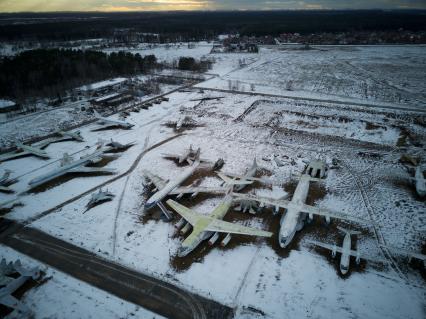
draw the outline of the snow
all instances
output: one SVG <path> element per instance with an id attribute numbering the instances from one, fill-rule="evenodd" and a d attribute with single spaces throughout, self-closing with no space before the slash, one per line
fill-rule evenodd
<path id="1" fill-rule="evenodd" d="M 140 318 L 163 318 L 141 307 L 120 299 L 102 290 L 98 289 L 36 261 L 5 246 L 0 246 L 0 259 L 4 258 L 8 261 L 21 260 L 23 266 L 29 268 L 38 266 L 45 273 L 44 278 L 49 278 L 46 282 L 27 291 L 20 300 L 31 309 L 33 314 L 33 319 L 44 318 L 77 318 L 81 319 L 86 318 L 120 318 L 134 316 Z M 20 318 L 19 314 L 12 312 L 5 318 Z"/>
<path id="2" fill-rule="evenodd" d="M 97 82 L 87 85 L 81 87 L 80 90 L 83 91 L 90 91 L 97 90 L 113 86 L 123 83 L 127 81 L 127 79 L 122 77 L 118 77 L 116 78 L 115 78 L 103 81 Z"/>
<path id="3" fill-rule="evenodd" d="M 312 205 L 327 208 L 370 221 L 387 244 L 418 252 L 422 250 L 424 229 L 424 202 L 418 199 L 407 179 L 409 175 L 398 161 L 404 151 L 397 146 L 397 140 L 408 129 L 419 144 L 424 143 L 426 136 L 425 128 L 418 120 L 424 113 L 385 108 L 387 104 L 420 107 L 424 98 L 417 71 L 403 66 L 420 61 L 419 70 L 423 68 L 420 47 L 359 48 L 302 51 L 278 51 L 262 49 L 260 54 L 244 55 L 252 63 L 246 68 L 239 67 L 240 54 L 215 54 L 216 63 L 210 75 L 212 79 L 197 85 L 223 88 L 229 79 L 238 80 L 247 85 L 256 81 L 255 88 L 263 87 L 273 92 L 282 91 L 292 71 L 300 86 L 299 97 L 323 96 L 328 101 L 297 100 L 290 98 L 190 89 L 168 95 L 169 100 L 129 116 L 126 121 L 136 125 L 130 130 L 111 130 L 92 132 L 93 123 L 79 128 L 86 142 L 64 142 L 50 145 L 46 150 L 54 157 L 46 162 L 30 157 L 2 163 L 2 169 L 14 170 L 21 179 L 12 187 L 18 191 L 24 191 L 29 180 L 56 167 L 63 152 L 79 156 L 93 151 L 96 141 L 113 139 L 122 143 L 135 141 L 136 145 L 121 154 L 119 158 L 107 164 L 107 168 L 116 168 L 120 176 L 136 163 L 135 169 L 103 187 L 116 195 L 113 200 L 83 213 L 91 194 L 87 191 L 111 180 L 114 176 L 78 177 L 50 187 L 43 192 L 25 194 L 22 198 L 24 206 L 14 208 L 6 217 L 22 221 L 31 220 L 31 226 L 118 263 L 161 279 L 235 308 L 239 318 L 276 318 L 339 318 L 356 317 L 379 318 L 423 318 L 425 306 L 423 280 L 420 273 L 406 264 L 404 260 L 395 258 L 393 267 L 369 262 L 361 268 L 352 265 L 352 273 L 343 279 L 339 274 L 336 265 L 306 243 L 307 238 L 340 245 L 343 236 L 336 229 L 337 220 L 327 227 L 318 219 L 300 232 L 294 246 L 287 254 L 273 245 L 276 235 L 270 241 L 263 239 L 245 240 L 235 235 L 230 241 L 236 245 L 224 248 L 204 246 L 182 265 L 175 254 L 185 236 L 176 235 L 175 225 L 148 216 L 143 210 L 145 199 L 142 171 L 146 169 L 166 180 L 172 179 L 183 171 L 174 162 L 161 157 L 161 153 L 179 153 L 190 145 L 201 148 L 201 156 L 214 161 L 221 156 L 225 161 L 224 172 L 242 174 L 256 158 L 259 166 L 270 172 L 274 187 L 255 187 L 250 192 L 277 198 L 292 194 L 288 187 L 292 173 L 301 172 L 309 159 L 320 158 L 330 164 L 335 158 L 339 161 L 322 183 L 311 183 Z M 349 86 L 360 79 L 358 72 L 343 74 L 349 59 L 371 65 L 384 62 L 378 52 L 386 55 L 410 86 L 410 90 L 404 89 L 404 101 L 380 94 L 360 96 L 357 85 Z M 356 241 L 357 249 L 370 255 L 384 258 L 372 226 L 352 224 L 350 228 L 363 231 Z M 162 124 L 180 118 L 181 108 L 202 126 L 186 131 L 181 135 L 144 153 L 139 163 L 135 162 L 140 153 L 178 133 Z M 235 223 L 266 230 L 280 219 L 267 211 L 256 216 L 234 212 Z M 182 199 L 182 203 L 201 214 L 209 214 L 222 198 L 206 196 L 201 199 Z M 336 79 L 343 77 L 342 86 L 327 84 L 318 87 L 320 77 L 316 68 L 324 62 L 326 68 L 322 71 Z M 380 85 L 369 78 L 384 93 L 400 85 L 396 78 L 390 83 L 389 75 L 384 71 L 373 76 L 386 78 Z M 353 101 L 377 103 L 380 109 L 338 103 L 348 97 Z M 210 174 L 200 182 L 202 186 L 219 186 L 222 180 Z M 75 197 L 72 202 L 49 214 L 41 216 L 42 212 Z M 408 143 L 406 150 L 424 156 L 424 152 Z M 337 70 L 331 70 L 331 58 L 335 55 Z M 180 55 L 171 48 L 167 59 Z M 315 71 L 309 77 L 303 62 Z M 9 134 L 23 134 L 18 126 Z M 1 194 L 0 202 L 14 196 Z M 222 97 L 219 99 L 199 100 L 206 97 Z M 278 159 L 285 165 L 278 165 L 274 158 Z M 291 62 L 289 71 L 283 66 Z"/>
<path id="4" fill-rule="evenodd" d="M 7 108 L 15 105 L 15 102 L 8 100 L 0 99 L 0 109 L 5 108 Z"/>

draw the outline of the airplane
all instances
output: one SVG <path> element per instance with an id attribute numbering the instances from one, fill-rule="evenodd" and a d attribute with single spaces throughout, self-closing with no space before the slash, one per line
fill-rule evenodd
<path id="1" fill-rule="evenodd" d="M 259 168 L 256 161 L 256 158 L 254 158 L 252 166 L 246 170 L 246 171 L 243 175 L 239 175 L 228 173 L 224 173 L 218 172 L 217 175 L 225 182 L 222 184 L 229 185 L 235 185 L 235 181 L 242 181 L 238 185 L 234 186 L 234 191 L 240 191 L 246 186 L 249 184 L 253 183 L 255 181 L 259 181 L 263 183 L 269 183 L 267 179 L 261 178 L 256 178 L 254 177 Z"/>
<path id="2" fill-rule="evenodd" d="M 86 207 L 86 211 L 100 204 L 105 202 L 110 201 L 115 197 L 115 195 L 108 191 L 103 191 L 100 188 L 98 193 L 92 193 L 90 201 L 87 203 Z"/>
<path id="3" fill-rule="evenodd" d="M 155 186 L 154 193 L 145 203 L 144 209 L 148 210 L 156 205 L 161 209 L 167 220 L 172 220 L 172 213 L 163 205 L 162 200 L 169 195 L 175 195 L 179 198 L 186 194 L 191 193 L 193 198 L 200 193 L 222 194 L 226 192 L 228 188 L 219 187 L 219 188 L 187 186 L 180 186 L 187 178 L 191 176 L 194 172 L 201 164 L 200 155 L 201 150 L 198 148 L 192 165 L 184 169 L 181 174 L 172 180 L 165 180 L 158 176 L 153 174 L 146 170 L 142 171 L 144 176 L 150 182 L 146 185 L 152 184 Z M 237 184 L 238 182 L 233 183 Z"/>
<path id="4" fill-rule="evenodd" d="M 331 245 L 316 241 L 311 240 L 307 240 L 308 243 L 325 248 L 332 251 L 332 257 L 335 258 L 337 252 L 341 253 L 340 262 L 340 271 L 343 276 L 349 271 L 350 260 L 350 256 L 356 257 L 356 263 L 359 265 L 361 258 L 366 260 L 370 260 L 376 262 L 382 262 L 386 263 L 387 261 L 382 259 L 374 258 L 363 255 L 358 251 L 351 250 L 351 235 L 360 235 L 360 232 L 346 229 L 342 227 L 337 226 L 337 228 L 345 234 L 343 241 L 342 247 L 338 247 L 335 245 Z"/>
<path id="5" fill-rule="evenodd" d="M 18 179 L 16 178 L 9 178 L 12 172 L 10 170 L 6 169 L 2 177 L 0 177 L 0 192 L 8 193 L 12 193 L 14 191 L 8 187 L 18 181 Z"/>
<path id="6" fill-rule="evenodd" d="M 47 173 L 37 177 L 29 181 L 29 189 L 32 189 L 48 182 L 54 179 L 67 174 L 80 173 L 89 174 L 93 173 L 102 174 L 115 174 L 115 169 L 99 167 L 86 167 L 86 165 L 91 164 L 95 164 L 99 162 L 105 158 L 117 158 L 117 155 L 109 154 L 105 154 L 105 149 L 102 147 L 100 147 L 91 154 L 84 156 L 77 160 L 73 160 L 72 157 L 65 153 L 64 154 L 59 167 Z"/>
<path id="7" fill-rule="evenodd" d="M 21 263 L 18 259 L 15 263 L 6 264 L 5 259 L 2 259 L 0 266 L 0 270 L 2 273 L 4 283 L 6 276 L 17 272 L 21 275 L 17 278 L 7 279 L 8 283 L 4 287 L 0 288 L 0 304 L 18 311 L 22 313 L 30 314 L 30 309 L 13 296 L 12 294 L 28 281 L 31 278 L 35 280 L 40 277 L 40 270 L 36 267 L 28 270 L 22 267 Z"/>
<path id="8" fill-rule="evenodd" d="M 183 153 L 179 154 L 165 153 L 162 154 L 162 157 L 167 158 L 174 159 L 178 160 L 178 163 L 181 164 L 186 161 L 188 164 L 192 165 L 192 164 L 195 160 L 197 152 L 197 150 L 193 149 L 191 144 L 188 149 L 184 149 Z M 206 160 L 200 159 L 201 162 L 208 162 L 210 161 Z"/>
<path id="9" fill-rule="evenodd" d="M 227 245 L 231 238 L 231 234 L 235 234 L 266 237 L 271 237 L 273 233 L 227 222 L 222 220 L 226 213 L 227 213 L 233 202 L 233 197 L 231 193 L 228 193 L 222 201 L 208 216 L 200 214 L 170 199 L 165 202 L 175 211 L 182 216 L 181 220 L 176 224 L 176 228 L 180 229 L 180 233 L 183 235 L 188 232 L 191 226 L 193 227 L 191 234 L 183 241 L 178 251 L 178 256 L 183 257 L 187 255 L 192 251 L 204 240 L 210 238 L 209 243 L 211 246 L 216 242 L 219 237 L 219 233 L 227 233 L 226 237 L 221 241 L 221 246 Z"/>
<path id="10" fill-rule="evenodd" d="M 50 145 L 50 144 L 71 139 L 79 141 L 84 141 L 81 136 L 79 131 L 73 132 L 58 131 L 55 133 L 61 136 L 59 137 L 51 137 L 44 140 L 38 143 L 31 145 L 26 145 L 22 143 L 18 142 L 15 144 L 16 148 L 15 152 L 11 152 L 1 155 L 0 156 L 0 162 L 6 161 L 20 157 L 31 155 L 39 157 L 44 159 L 48 159 L 51 157 L 43 149 Z"/>
<path id="11" fill-rule="evenodd" d="M 291 201 L 258 196 L 248 194 L 234 193 L 233 194 L 236 199 L 240 201 L 242 200 L 259 202 L 261 207 L 268 205 L 275 207 L 275 213 L 278 213 L 280 208 L 284 208 L 288 211 L 282 215 L 280 222 L 280 230 L 278 236 L 280 246 L 284 248 L 288 246 L 292 240 L 296 232 L 301 230 L 305 223 L 307 216 L 311 221 L 314 215 L 324 216 L 328 224 L 331 218 L 335 218 L 360 223 L 369 223 L 364 220 L 340 213 L 330 211 L 305 204 L 309 190 L 309 185 L 310 181 L 319 181 L 320 179 L 312 177 L 306 174 L 301 174 L 299 182 L 292 197 Z"/>
<path id="12" fill-rule="evenodd" d="M 396 254 L 403 255 L 408 257 L 408 262 L 411 262 L 412 258 L 417 259 L 423 262 L 424 267 L 426 268 L 426 255 L 407 250 L 393 246 L 381 245 L 380 246 L 388 249 L 396 253 Z"/>
<path id="13" fill-rule="evenodd" d="M 426 194 L 426 181 L 423 174 L 423 170 L 421 165 L 417 165 L 415 171 L 414 177 L 410 177 L 410 179 L 414 182 L 416 191 L 417 193 L 420 197 L 424 197 Z"/>
<path id="14" fill-rule="evenodd" d="M 96 119 L 97 117 L 97 122 L 100 126 L 92 131 L 109 128 L 116 127 L 120 127 L 125 129 L 129 129 L 135 125 L 129 123 L 125 121 L 117 120 L 110 119 L 106 117 L 102 117 L 95 109 L 94 111 L 94 115 Z"/>
<path id="15" fill-rule="evenodd" d="M 190 116 L 186 115 L 182 115 L 175 121 L 168 121 L 166 124 L 166 125 L 175 127 L 175 128 L 178 132 L 182 127 L 186 127 L 197 126 L 197 122 L 193 120 Z"/>
<path id="16" fill-rule="evenodd" d="M 122 144 L 116 141 L 115 141 L 111 138 L 110 142 L 105 145 L 109 147 L 112 149 L 108 151 L 110 151 L 119 152 L 117 151 L 122 151 L 126 150 L 132 146 L 135 145 L 135 142 L 131 142 L 126 144 Z"/>

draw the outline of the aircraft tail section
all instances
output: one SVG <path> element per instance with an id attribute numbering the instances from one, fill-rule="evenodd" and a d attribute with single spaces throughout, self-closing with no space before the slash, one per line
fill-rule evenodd
<path id="1" fill-rule="evenodd" d="M 337 227 L 338 229 L 346 234 L 353 235 L 357 235 L 361 234 L 361 232 L 353 230 L 346 229 L 342 227 L 338 226 Z"/>
<path id="2" fill-rule="evenodd" d="M 242 180 L 232 179 L 230 178 L 226 175 L 220 172 L 217 173 L 217 174 L 226 184 L 230 186 L 233 185 L 246 185 L 254 183 L 252 182 L 254 181 L 248 180 Z"/>

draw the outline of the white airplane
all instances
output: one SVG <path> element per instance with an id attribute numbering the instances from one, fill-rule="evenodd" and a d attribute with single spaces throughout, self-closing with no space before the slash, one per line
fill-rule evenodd
<path id="1" fill-rule="evenodd" d="M 188 164 L 192 165 L 195 160 L 197 153 L 198 150 L 192 148 L 191 144 L 190 147 L 186 149 L 184 149 L 183 153 L 179 154 L 175 153 L 164 153 L 163 152 L 162 157 L 172 159 L 178 160 L 178 163 L 181 164 L 186 161 Z M 200 162 L 205 162 L 209 163 L 210 161 L 204 159 L 200 159 Z"/>
<path id="2" fill-rule="evenodd" d="M 259 202 L 261 207 L 268 205 L 275 207 L 275 213 L 278 213 L 280 208 L 284 208 L 288 211 L 282 215 L 280 222 L 280 230 L 278 236 L 280 246 L 284 248 L 288 246 L 292 240 L 296 232 L 302 230 L 308 215 L 310 220 L 312 220 L 314 215 L 324 216 L 329 223 L 330 218 L 335 218 L 360 223 L 367 223 L 364 220 L 340 213 L 333 212 L 329 210 L 319 208 L 305 204 L 309 189 L 309 185 L 310 181 L 319 181 L 320 179 L 304 174 L 301 177 L 291 200 L 277 199 L 246 194 L 237 193 L 233 193 L 233 195 L 237 200 L 254 201 Z"/>
<path id="3" fill-rule="evenodd" d="M 227 194 L 223 200 L 208 216 L 200 214 L 170 199 L 166 203 L 177 212 L 182 218 L 176 225 L 177 230 L 183 226 L 180 232 L 182 235 L 188 232 L 191 226 L 193 228 L 191 233 L 182 243 L 178 251 L 178 256 L 183 257 L 187 255 L 192 251 L 204 240 L 210 238 L 209 244 L 212 245 L 216 242 L 219 237 L 219 233 L 227 233 L 226 237 L 221 241 L 221 246 L 227 245 L 231 238 L 231 234 L 235 234 L 266 237 L 271 237 L 272 233 L 267 231 L 259 230 L 224 221 L 222 220 L 228 211 L 233 202 L 233 198 L 231 194 Z"/>
<path id="4" fill-rule="evenodd" d="M 12 294 L 23 285 L 31 278 L 35 280 L 40 277 L 40 273 L 38 268 L 29 269 L 29 270 L 23 268 L 19 260 L 12 264 L 7 265 L 5 259 L 2 259 L 0 266 L 2 274 L 5 277 L 12 278 L 7 276 L 8 275 L 17 272 L 21 275 L 17 278 L 6 280 L 9 282 L 2 288 L 0 288 L 0 304 L 18 311 L 24 314 L 30 315 L 30 309 L 13 296 Z"/>
<path id="5" fill-rule="evenodd" d="M 166 125 L 170 126 L 174 126 L 177 131 L 178 131 L 183 127 L 197 126 L 197 122 L 193 120 L 190 116 L 186 115 L 182 115 L 175 121 L 170 121 L 166 122 Z"/>
<path id="6" fill-rule="evenodd" d="M 61 176 L 68 174 L 80 173 L 89 174 L 97 173 L 98 174 L 115 174 L 115 169 L 99 167 L 86 167 L 86 165 L 91 164 L 95 164 L 99 162 L 105 158 L 115 158 L 118 156 L 114 154 L 107 154 L 103 153 L 107 150 L 101 147 L 91 154 L 82 157 L 78 160 L 73 160 L 72 157 L 65 153 L 64 154 L 59 167 L 47 173 L 33 179 L 28 183 L 30 189 L 37 187 Z"/>
<path id="7" fill-rule="evenodd" d="M 18 181 L 18 179 L 16 178 L 10 178 L 11 173 L 13 173 L 10 170 L 6 169 L 2 177 L 0 177 L 0 192 L 8 193 L 12 193 L 14 191 L 8 187 Z"/>
<path id="8" fill-rule="evenodd" d="M 379 245 L 390 250 L 400 255 L 407 256 L 408 258 L 408 262 L 411 262 L 412 258 L 417 259 L 423 262 L 424 267 L 426 268 L 426 255 L 407 250 L 393 246 Z"/>
<path id="9" fill-rule="evenodd" d="M 102 117 L 95 109 L 94 111 L 94 115 L 97 119 L 97 124 L 101 125 L 92 131 L 115 127 L 120 127 L 125 129 L 129 129 L 135 125 L 129 123 L 125 121 L 117 120 L 110 119 L 106 117 Z"/>
<path id="10" fill-rule="evenodd" d="M 350 260 L 350 256 L 356 257 L 356 263 L 359 264 L 361 259 L 370 260 L 376 262 L 386 262 L 386 260 L 375 258 L 370 257 L 363 255 L 358 251 L 351 250 L 351 235 L 359 235 L 361 232 L 350 230 L 348 230 L 338 226 L 337 228 L 342 231 L 345 235 L 343 241 L 342 247 L 338 247 L 335 245 L 331 245 L 311 240 L 307 240 L 308 243 L 325 248 L 332 251 L 332 257 L 335 258 L 337 252 L 341 253 L 340 262 L 340 270 L 341 274 L 345 275 L 349 270 Z"/>
<path id="11" fill-rule="evenodd" d="M 426 196 L 426 181 L 423 174 L 423 169 L 421 165 L 420 164 L 416 166 L 415 173 L 414 177 L 410 177 L 410 178 L 414 183 L 417 194 L 421 197 L 422 197 Z"/>
<path id="12" fill-rule="evenodd" d="M 0 155 L 0 162 L 6 161 L 20 157 L 31 155 L 39 157 L 45 159 L 49 159 L 50 157 L 44 149 L 51 144 L 70 139 L 80 141 L 84 141 L 81 136 L 79 131 L 73 132 L 57 131 L 56 133 L 61 137 L 51 137 L 39 142 L 32 145 L 26 145 L 17 141 L 16 146 L 16 151 Z"/>
<path id="13" fill-rule="evenodd" d="M 255 181 L 259 181 L 263 183 L 268 183 L 268 179 L 259 178 L 255 178 L 256 173 L 259 168 L 256 161 L 256 158 L 254 158 L 252 166 L 246 170 L 246 172 L 242 175 L 238 175 L 230 173 L 223 173 L 219 172 L 217 173 L 220 178 L 224 181 L 224 184 L 229 186 L 231 185 L 235 185 L 237 180 L 242 182 L 240 183 L 234 187 L 234 191 L 241 191 L 245 186 L 254 182 Z"/>

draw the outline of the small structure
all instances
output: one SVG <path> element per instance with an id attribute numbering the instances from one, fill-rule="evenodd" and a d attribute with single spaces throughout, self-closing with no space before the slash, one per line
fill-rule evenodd
<path id="1" fill-rule="evenodd" d="M 101 94 L 109 92 L 113 90 L 117 90 L 122 88 L 123 86 L 127 84 L 128 80 L 127 78 L 119 77 L 107 80 L 98 82 L 83 86 L 77 89 L 78 93 L 82 93 L 80 94 L 85 95 Z"/>
<path id="2" fill-rule="evenodd" d="M 0 99 L 0 113 L 7 113 L 18 110 L 19 109 L 19 105 L 14 102 L 13 101 Z"/>

